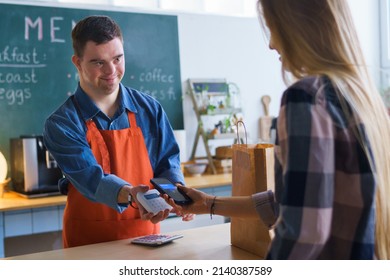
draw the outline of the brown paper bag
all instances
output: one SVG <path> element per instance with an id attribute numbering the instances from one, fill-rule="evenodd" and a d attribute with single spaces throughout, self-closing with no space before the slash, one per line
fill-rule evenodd
<path id="1" fill-rule="evenodd" d="M 243 144 L 233 144 L 232 171 L 232 196 L 247 196 L 258 192 L 262 192 L 270 189 L 274 190 L 274 148 L 273 144 L 255 144 L 251 145 Z M 251 219 L 231 218 L 231 244 L 261 257 L 265 259 L 271 240 L 271 233 L 265 225 L 259 220 Z"/>

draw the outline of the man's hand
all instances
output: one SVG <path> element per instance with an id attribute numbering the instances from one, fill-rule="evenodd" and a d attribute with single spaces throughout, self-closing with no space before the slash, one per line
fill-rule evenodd
<path id="1" fill-rule="evenodd" d="M 149 220 L 153 223 L 155 224 L 164 220 L 167 218 L 170 212 L 168 209 L 161 211 L 155 215 L 152 213 L 150 213 L 138 202 L 137 197 L 137 193 L 140 192 L 145 192 L 149 190 L 149 187 L 145 185 L 138 185 L 140 186 L 129 187 L 128 191 L 128 195 L 130 194 L 138 209 L 142 220 Z M 133 206 L 135 206 L 134 203 Z"/>

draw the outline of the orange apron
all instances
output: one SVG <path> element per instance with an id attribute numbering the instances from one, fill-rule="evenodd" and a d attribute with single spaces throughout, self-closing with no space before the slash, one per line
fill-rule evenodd
<path id="1" fill-rule="evenodd" d="M 64 248 L 129 238 L 156 233 L 160 233 L 160 226 L 140 219 L 139 210 L 129 207 L 121 214 L 109 207 L 101 203 L 93 202 L 84 197 L 73 185 L 69 184 L 67 203 L 64 211 L 63 228 L 63 242 Z M 125 129 L 117 130 L 98 130 L 95 123 L 91 120 L 86 122 L 87 128 L 86 138 L 98 163 L 101 165 L 105 174 L 114 174 L 135 186 L 141 184 L 150 186 L 149 180 L 153 177 L 153 172 L 141 129 L 137 125 L 134 113 L 128 112 L 130 127 Z"/>

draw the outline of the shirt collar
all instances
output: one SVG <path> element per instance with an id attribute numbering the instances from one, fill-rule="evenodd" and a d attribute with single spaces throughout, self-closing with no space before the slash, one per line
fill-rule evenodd
<path id="1" fill-rule="evenodd" d="M 84 91 L 80 86 L 79 83 L 74 96 L 75 100 L 82 116 L 84 120 L 89 120 L 96 116 L 101 110 L 97 107 L 93 101 Z M 130 94 L 123 94 L 132 92 L 121 84 L 120 83 L 120 90 L 119 94 L 120 102 L 118 110 L 121 112 L 125 109 L 131 112 L 137 112 L 134 102 Z"/>

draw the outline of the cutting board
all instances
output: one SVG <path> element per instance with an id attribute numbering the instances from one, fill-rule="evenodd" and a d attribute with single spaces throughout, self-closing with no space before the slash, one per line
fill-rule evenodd
<path id="1" fill-rule="evenodd" d="M 271 97 L 269 95 L 265 95 L 261 97 L 261 102 L 263 106 L 264 116 L 260 117 L 260 138 L 262 142 L 270 142 L 271 140 L 271 135 L 270 130 L 272 123 L 272 119 L 274 118 L 270 116 L 269 111 L 269 106 L 271 101 Z"/>

